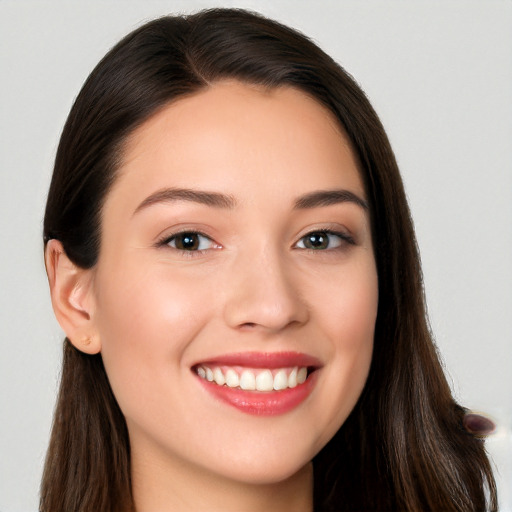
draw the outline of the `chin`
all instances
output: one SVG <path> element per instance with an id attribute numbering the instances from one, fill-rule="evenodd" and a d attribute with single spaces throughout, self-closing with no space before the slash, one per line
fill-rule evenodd
<path id="1" fill-rule="evenodd" d="M 223 473 L 226 478 L 247 484 L 258 485 L 271 485 L 280 483 L 285 481 L 297 474 L 312 468 L 312 459 L 317 452 L 313 450 L 305 450 L 299 451 L 289 448 L 284 452 L 274 449 L 270 449 L 262 444 L 257 453 L 247 453 L 242 456 L 234 457 L 226 457 L 223 462 L 223 468 L 210 468 L 217 473 Z"/>

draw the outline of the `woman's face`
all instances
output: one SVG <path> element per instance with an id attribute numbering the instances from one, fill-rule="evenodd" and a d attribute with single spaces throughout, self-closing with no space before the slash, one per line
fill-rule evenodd
<path id="1" fill-rule="evenodd" d="M 134 472 L 141 468 L 172 472 L 192 471 L 212 473 L 240 481 L 256 483 L 278 482 L 302 469 L 338 430 L 353 408 L 365 383 L 371 358 L 378 299 L 376 271 L 365 194 L 352 150 L 332 115 L 310 97 L 292 88 L 267 90 L 234 82 L 220 82 L 163 109 L 133 133 L 127 144 L 117 180 L 105 201 L 102 220 L 102 245 L 97 266 L 93 270 L 93 319 L 110 383 L 128 424 Z"/>

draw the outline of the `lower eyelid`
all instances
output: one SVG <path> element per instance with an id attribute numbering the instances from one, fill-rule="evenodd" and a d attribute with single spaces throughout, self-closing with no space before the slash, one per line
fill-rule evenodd
<path id="1" fill-rule="evenodd" d="M 205 234 L 197 231 L 189 230 L 186 230 L 168 235 L 164 237 L 159 241 L 156 244 L 157 247 L 168 247 L 174 250 L 188 253 L 197 252 L 201 253 L 209 249 L 216 248 L 220 247 L 212 238 Z M 201 245 L 205 243 L 200 240 L 199 243 L 199 247 L 193 250 L 181 249 L 175 246 L 177 238 L 184 235 L 195 235 L 199 237 L 208 241 L 208 247 L 204 248 L 201 248 Z"/>
<path id="2" fill-rule="evenodd" d="M 160 247 L 167 247 L 179 252 L 186 253 L 190 256 L 194 253 L 199 254 L 203 253 L 211 249 L 219 249 L 223 247 L 214 240 L 214 239 L 202 232 L 191 230 L 184 230 L 165 236 L 154 245 Z M 294 247 L 303 250 L 309 250 L 315 252 L 323 252 L 338 249 L 347 244 L 354 245 L 356 243 L 352 236 L 346 233 L 325 229 L 320 229 L 311 231 L 302 236 L 294 245 Z M 200 247 L 205 243 L 201 241 L 196 249 L 182 249 L 175 246 L 176 238 L 186 234 L 196 235 L 201 238 L 207 240 L 208 247 Z M 326 234 L 330 240 L 330 245 L 324 249 L 313 249 L 304 246 L 304 239 L 312 235 L 321 233 Z M 302 243 L 302 248 L 298 245 Z M 171 245 L 172 241 L 175 244 Z"/>
<path id="3" fill-rule="evenodd" d="M 295 244 L 295 248 L 300 243 L 304 244 L 303 240 L 312 235 L 323 233 L 329 237 L 330 244 L 333 238 L 336 240 L 335 245 L 330 246 L 324 249 L 314 249 L 302 246 L 297 248 L 305 250 L 310 250 L 316 252 L 338 249 L 339 248 L 346 244 L 355 244 L 354 239 L 350 235 L 343 233 L 330 230 L 319 230 L 311 231 L 301 237 L 299 241 Z"/>

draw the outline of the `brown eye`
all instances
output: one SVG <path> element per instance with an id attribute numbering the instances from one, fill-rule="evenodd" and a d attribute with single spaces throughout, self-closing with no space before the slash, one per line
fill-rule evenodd
<path id="1" fill-rule="evenodd" d="M 328 231 L 314 231 L 316 232 L 311 232 L 301 238 L 297 245 L 298 248 L 313 250 L 320 250 L 333 249 L 341 246 L 344 241 L 350 242 L 349 237 L 346 236 L 340 233 L 336 233 Z"/>
<path id="2" fill-rule="evenodd" d="M 184 232 L 175 235 L 168 239 L 167 244 L 171 247 L 184 251 L 196 251 L 205 250 L 213 247 L 213 241 L 206 236 L 195 232 Z"/>
<path id="3" fill-rule="evenodd" d="M 306 248 L 311 249 L 326 249 L 329 245 L 329 239 L 326 233 L 320 232 L 316 233 L 312 233 L 304 237 L 304 244 Z"/>

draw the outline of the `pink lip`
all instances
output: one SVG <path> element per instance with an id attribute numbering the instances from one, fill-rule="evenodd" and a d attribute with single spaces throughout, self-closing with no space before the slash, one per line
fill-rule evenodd
<path id="1" fill-rule="evenodd" d="M 297 366 L 318 368 L 322 366 L 321 362 L 315 357 L 305 354 L 294 352 L 277 352 L 273 353 L 251 352 L 243 352 L 241 353 L 235 353 L 218 356 L 211 359 L 205 360 L 195 364 L 194 366 L 201 364 L 210 365 L 242 366 L 254 368 L 267 368 L 271 369 Z"/>
<path id="2" fill-rule="evenodd" d="M 197 376 L 199 383 L 217 399 L 245 413 L 262 416 L 269 416 L 283 414 L 297 407 L 309 396 L 317 381 L 317 372 L 313 371 L 304 383 L 284 390 L 267 392 L 249 391 L 217 385 Z M 259 353 L 249 352 L 244 353 L 224 355 L 198 363 L 208 365 L 244 366 L 254 368 L 277 368 L 299 366 L 306 366 L 317 370 L 321 365 L 319 360 L 309 355 L 292 352 L 268 353 Z"/>

